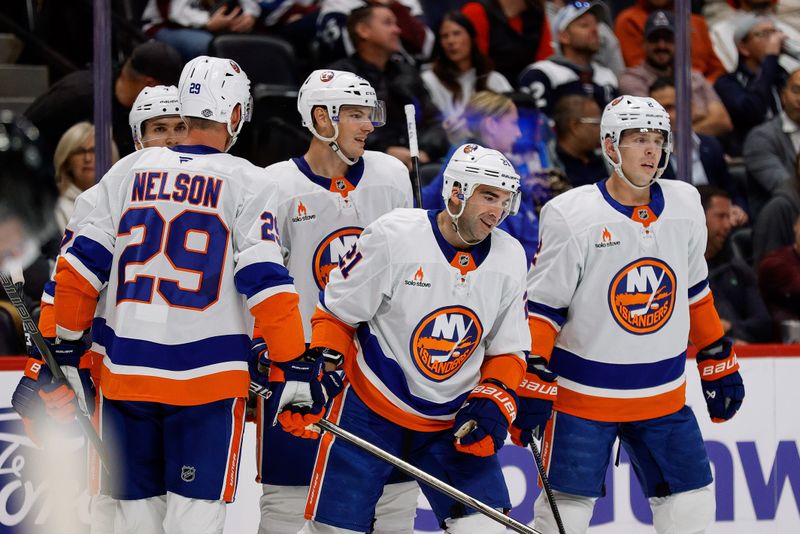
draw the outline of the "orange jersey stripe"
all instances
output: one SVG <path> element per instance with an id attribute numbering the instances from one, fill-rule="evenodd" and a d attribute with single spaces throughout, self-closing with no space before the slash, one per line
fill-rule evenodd
<path id="1" fill-rule="evenodd" d="M 517 356 L 509 354 L 505 354 L 487 357 L 481 367 L 481 382 L 490 379 L 495 379 L 514 392 L 520 384 L 525 374 L 527 366 L 525 362 Z"/>
<path id="2" fill-rule="evenodd" d="M 532 340 L 531 355 L 536 356 L 540 356 L 549 362 L 558 332 L 555 329 L 552 324 L 545 320 L 537 317 L 529 317 L 528 322 Z"/>
<path id="3" fill-rule="evenodd" d="M 724 331 L 714 303 L 713 295 L 710 291 L 706 296 L 701 299 L 690 306 L 690 328 L 689 339 L 697 348 L 702 349 L 712 344 L 724 336 Z"/>
<path id="4" fill-rule="evenodd" d="M 234 402 L 233 411 L 233 427 L 231 439 L 231 449 L 228 458 L 225 480 L 225 486 L 222 497 L 225 502 L 233 502 L 235 495 L 237 484 L 242 439 L 244 428 L 245 398 L 236 398 Z"/>
<path id="5" fill-rule="evenodd" d="M 101 372 L 101 382 L 105 397 L 116 400 L 157 402 L 181 406 L 191 406 L 210 403 L 219 400 L 247 396 L 249 389 L 249 375 L 248 371 L 231 370 L 185 380 L 176 380 L 153 376 L 119 375 L 113 373 L 104 365 Z"/>
<path id="6" fill-rule="evenodd" d="M 339 352 L 346 356 L 353 342 L 355 328 L 341 321 L 337 318 L 319 308 L 317 308 L 311 319 L 312 327 L 312 340 L 310 345 L 312 348 L 319 347 L 325 347 Z"/>
<path id="7" fill-rule="evenodd" d="M 56 284 L 55 323 L 72 331 L 80 332 L 89 328 L 93 320 L 99 292 L 70 264 L 62 257 L 58 257 L 55 280 Z"/>
<path id="8" fill-rule="evenodd" d="M 56 337 L 56 331 L 55 308 L 53 304 L 41 302 L 39 322 L 38 327 L 40 331 L 45 338 L 52 338 Z"/>
<path id="9" fill-rule="evenodd" d="M 255 317 L 260 331 L 268 346 L 270 359 L 279 362 L 289 361 L 297 358 L 305 352 L 305 341 L 301 315 L 299 309 L 299 296 L 295 293 L 282 292 L 272 296 L 251 308 L 251 312 Z"/>
<path id="10" fill-rule="evenodd" d="M 605 422 L 625 422 L 642 420 L 665 416 L 680 410 L 685 404 L 685 381 L 679 387 L 671 391 L 649 397 L 617 399 L 593 396 L 579 393 L 565 388 L 561 383 L 558 387 L 558 395 L 553 409 L 579 417 Z"/>
<path id="11" fill-rule="evenodd" d="M 304 513 L 304 518 L 312 520 L 315 513 L 331 446 L 335 437 L 332 433 L 326 433 L 322 435 L 313 472 L 312 473 L 307 501 Z M 326 419 L 335 424 L 339 423 L 342 407 L 349 388 L 346 384 L 344 391 L 334 399 L 328 415 Z"/>
<path id="12" fill-rule="evenodd" d="M 381 393 L 375 386 L 371 384 L 361 371 L 357 364 L 348 367 L 349 377 L 353 388 L 366 405 L 373 411 L 392 422 L 402 427 L 417 431 L 428 432 L 445 430 L 453 426 L 453 420 L 446 421 L 427 419 L 407 412 L 396 406 Z"/>

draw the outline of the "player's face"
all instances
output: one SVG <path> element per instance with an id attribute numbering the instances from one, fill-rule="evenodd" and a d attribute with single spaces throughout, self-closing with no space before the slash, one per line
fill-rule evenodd
<path id="1" fill-rule="evenodd" d="M 95 147 L 94 138 L 90 136 L 75 150 L 71 154 L 68 159 L 68 168 L 75 184 L 83 191 L 91 187 L 95 184 Z"/>
<path id="2" fill-rule="evenodd" d="M 471 48 L 471 44 L 470 37 L 466 29 L 462 26 L 450 20 L 445 20 L 440 27 L 439 36 L 442 49 L 449 60 L 456 64 L 470 60 Z"/>
<path id="3" fill-rule="evenodd" d="M 723 248 L 725 241 L 730 233 L 732 227 L 731 220 L 731 211 L 732 205 L 730 199 L 720 196 L 713 196 L 710 201 L 705 213 L 706 217 L 706 224 L 708 232 L 707 257 L 713 257 Z"/>
<path id="4" fill-rule="evenodd" d="M 362 156 L 364 152 L 366 141 L 369 135 L 376 128 L 372 125 L 371 118 L 372 108 L 365 106 L 342 106 L 339 112 L 338 121 L 339 135 L 338 133 L 337 142 L 345 155 L 352 159 L 356 159 Z"/>
<path id="5" fill-rule="evenodd" d="M 510 192 L 493 186 L 479 185 L 466 202 L 463 212 L 458 222 L 459 232 L 464 239 L 470 242 L 479 242 L 486 238 L 489 234 L 503 219 L 510 209 L 512 196 Z"/>
<path id="6" fill-rule="evenodd" d="M 655 175 L 660 160 L 665 139 L 663 134 L 655 131 L 639 130 L 625 130 L 622 135 L 619 145 L 619 150 L 622 160 L 622 171 L 629 180 L 636 185 L 645 186 L 649 184 Z"/>
<path id="7" fill-rule="evenodd" d="M 155 117 L 144 122 L 142 126 L 142 144 L 144 148 L 153 147 L 171 147 L 180 144 L 185 138 L 187 134 L 187 127 L 181 116 L 171 116 Z"/>

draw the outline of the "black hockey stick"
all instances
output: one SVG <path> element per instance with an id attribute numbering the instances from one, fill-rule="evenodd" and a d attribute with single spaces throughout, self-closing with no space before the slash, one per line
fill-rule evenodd
<path id="1" fill-rule="evenodd" d="M 341 428 L 337 425 L 323 418 L 315 425 L 354 445 L 399 469 L 416 480 L 429 486 L 463 504 L 502 524 L 516 532 L 523 534 L 542 534 L 541 532 L 519 522 L 486 504 L 468 495 L 397 457 L 387 452 L 373 444 Z M 250 392 L 265 398 L 269 398 L 268 388 L 251 381 Z"/>
<path id="2" fill-rule="evenodd" d="M 412 159 L 412 165 L 411 180 L 415 206 L 417 208 L 423 208 L 421 190 L 421 184 L 419 170 L 419 153 L 415 114 L 415 108 L 413 104 L 407 104 L 404 108 L 406 117 L 408 133 L 410 154 Z"/>
<path id="3" fill-rule="evenodd" d="M 35 322 L 30 315 L 20 293 L 10 275 L 0 270 L 0 281 L 12 304 L 16 309 L 22 321 L 25 332 L 38 349 L 56 382 L 60 381 L 70 385 L 59 365 L 56 361 Z M 97 452 L 107 472 L 111 472 L 109 460 L 105 448 L 90 419 L 78 408 L 76 412 L 76 419 L 88 440 Z M 21 278 L 21 272 L 18 277 Z"/>
<path id="4" fill-rule="evenodd" d="M 542 458 L 537 446 L 534 441 L 531 441 L 530 448 L 533 454 L 535 462 L 547 499 L 549 503 L 560 534 L 566 534 L 566 532 L 556 504 L 555 498 L 548 478 L 545 472 Z"/>

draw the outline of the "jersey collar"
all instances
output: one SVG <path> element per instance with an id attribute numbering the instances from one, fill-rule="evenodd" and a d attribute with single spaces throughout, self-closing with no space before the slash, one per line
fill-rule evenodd
<path id="1" fill-rule="evenodd" d="M 303 157 L 296 157 L 291 159 L 300 171 L 310 180 L 314 183 L 327 190 L 331 190 L 332 179 L 315 174 L 311 169 L 309 165 Z M 354 165 L 350 166 L 344 177 L 355 189 L 363 175 L 364 167 L 364 161 L 362 156 Z"/>
<path id="2" fill-rule="evenodd" d="M 202 155 L 209 154 L 223 153 L 221 151 L 215 148 L 205 145 L 177 145 L 169 148 L 176 152 Z"/>
<path id="3" fill-rule="evenodd" d="M 657 219 L 664 210 L 664 201 L 663 192 L 657 181 L 650 186 L 650 200 L 649 204 L 641 206 L 627 206 L 620 203 L 611 196 L 607 189 L 607 184 L 608 178 L 600 181 L 596 184 L 607 203 L 617 211 L 629 218 L 641 223 L 639 210 L 647 208 Z"/>
<path id="4" fill-rule="evenodd" d="M 437 216 L 444 210 L 427 210 L 427 214 L 430 222 L 433 234 L 440 249 L 449 263 L 462 271 L 462 275 L 471 270 L 475 269 L 482 264 L 488 255 L 491 247 L 491 233 L 481 242 L 465 250 L 459 250 L 452 246 L 444 237 L 438 227 Z M 469 261 L 460 262 L 458 256 L 470 256 Z"/>

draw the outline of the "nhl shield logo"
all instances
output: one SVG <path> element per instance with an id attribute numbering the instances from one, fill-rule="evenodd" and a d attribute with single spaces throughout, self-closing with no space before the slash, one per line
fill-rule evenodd
<path id="1" fill-rule="evenodd" d="M 196 468 L 193 466 L 188 466 L 184 465 L 181 469 L 181 479 L 185 482 L 192 482 L 195 480 L 196 472 Z"/>
<path id="2" fill-rule="evenodd" d="M 458 259 L 459 265 L 463 267 L 465 267 L 469 264 L 470 260 L 470 256 L 469 256 L 465 254 L 461 254 Z"/>
<path id="3" fill-rule="evenodd" d="M 641 208 L 637 210 L 638 218 L 643 221 L 645 221 L 649 219 L 649 210 L 645 208 Z"/>
<path id="4" fill-rule="evenodd" d="M 340 191 L 342 191 L 346 189 L 346 185 L 344 181 L 345 180 L 338 179 L 340 180 L 336 180 L 335 187 Z"/>

